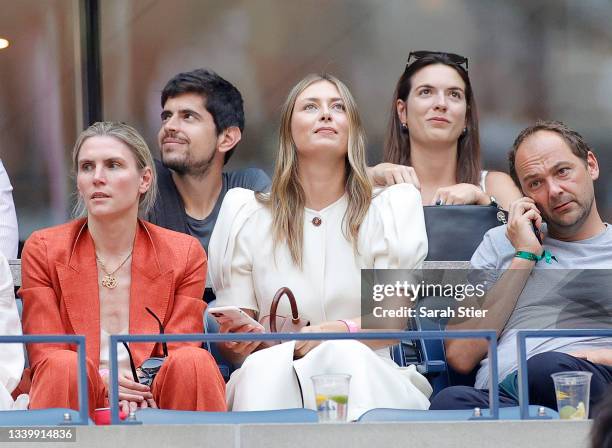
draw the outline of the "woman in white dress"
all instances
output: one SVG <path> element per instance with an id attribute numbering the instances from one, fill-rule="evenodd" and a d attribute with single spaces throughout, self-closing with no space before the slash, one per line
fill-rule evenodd
<path id="1" fill-rule="evenodd" d="M 25 394 L 20 395 L 14 403 L 11 394 L 20 382 L 24 366 L 24 353 L 22 344 L 0 344 L 0 410 L 9 410 L 26 409 L 30 398 Z M 6 257 L 0 253 L 0 335 L 14 336 L 23 334 L 15 300 L 14 287 L 9 266 Z"/>
<path id="2" fill-rule="evenodd" d="M 278 157 L 270 194 L 262 194 L 238 188 L 229 191 L 222 205 L 209 248 L 210 271 L 219 306 L 236 305 L 256 319 L 268 314 L 273 296 L 280 287 L 288 286 L 296 296 L 301 316 L 311 322 L 304 332 L 361 332 L 360 303 L 360 268 L 418 268 L 428 252 L 420 195 L 413 185 L 401 183 L 374 194 L 365 170 L 365 135 L 353 97 L 342 82 L 330 75 L 308 75 L 292 89 L 282 109 Z M 293 341 L 265 349 L 258 343 L 226 343 L 223 348 L 228 357 L 244 364 L 232 376 L 227 386 L 228 409 L 236 410 L 258 410 L 300 407 L 315 408 L 315 398 L 310 376 L 323 373 L 347 373 L 351 375 L 348 417 L 354 420 L 367 410 L 378 407 L 428 409 L 431 386 L 413 367 L 401 369 L 389 359 L 388 341 L 327 341 Z M 250 326 L 233 328 L 231 322 L 221 325 L 221 332 L 258 331 Z M 289 315 L 288 303 L 280 303 L 279 314 Z"/>
<path id="3" fill-rule="evenodd" d="M 506 173 L 481 170 L 479 130 L 476 102 L 468 73 L 468 61 L 466 57 L 451 53 L 423 51 L 410 52 L 405 69 L 397 83 L 390 109 L 390 118 L 385 139 L 384 162 L 369 170 L 373 182 L 378 185 L 390 185 L 400 182 L 412 182 L 420 191 L 424 205 L 456 205 L 467 204 L 490 205 L 493 196 L 499 205 L 508 211 L 510 203 L 522 196 L 513 181 Z"/>

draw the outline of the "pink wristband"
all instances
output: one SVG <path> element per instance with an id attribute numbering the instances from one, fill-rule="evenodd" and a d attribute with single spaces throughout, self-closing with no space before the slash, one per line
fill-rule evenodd
<path id="1" fill-rule="evenodd" d="M 101 369 L 99 369 L 99 373 L 102 378 L 109 376 L 109 369 L 105 368 Z"/>
<path id="2" fill-rule="evenodd" d="M 339 321 L 344 323 L 347 327 L 349 333 L 352 333 L 359 332 L 359 328 L 355 322 L 351 320 L 349 320 L 339 319 Z"/>

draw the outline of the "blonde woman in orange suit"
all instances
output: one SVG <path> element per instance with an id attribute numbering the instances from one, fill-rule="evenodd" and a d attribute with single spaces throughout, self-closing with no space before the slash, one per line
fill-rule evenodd
<path id="1" fill-rule="evenodd" d="M 150 151 L 141 136 L 130 126 L 119 123 L 104 122 L 94 124 L 79 136 L 73 151 L 73 162 L 76 174 L 78 195 L 77 213 L 86 217 L 33 233 L 24 246 L 22 261 L 22 287 L 20 294 L 24 302 L 23 327 L 26 334 L 82 334 L 86 336 L 87 372 L 90 410 L 108 405 L 108 335 L 113 334 L 155 334 L 159 332 L 158 324 L 145 308 L 151 309 L 164 324 L 166 333 L 197 333 L 203 331 L 202 313 L 206 304 L 201 299 L 205 283 L 207 263 L 206 256 L 199 242 L 192 237 L 155 226 L 138 218 L 146 213 L 155 199 L 155 171 Z M 169 353 L 151 387 L 136 382 L 131 374 L 127 350 L 119 347 L 119 398 L 124 411 L 148 407 L 173 409 L 218 411 L 225 410 L 224 383 L 214 359 L 196 343 L 169 344 Z M 32 367 L 31 408 L 65 407 L 78 408 L 76 388 L 77 356 L 74 346 L 58 344 L 33 344 L 27 348 Z M 131 346 L 135 366 L 140 366 L 147 358 L 160 355 L 159 344 L 143 343 Z"/>

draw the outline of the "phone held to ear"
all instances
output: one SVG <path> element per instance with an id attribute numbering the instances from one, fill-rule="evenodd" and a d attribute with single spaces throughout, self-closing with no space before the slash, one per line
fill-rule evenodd
<path id="1" fill-rule="evenodd" d="M 536 221 L 535 220 L 531 220 L 531 223 L 532 229 L 540 245 L 543 245 L 542 236 L 541 237 L 542 233 L 539 230 L 536 225 Z M 544 224 L 544 222 L 542 219 L 541 223 Z"/>
<path id="2" fill-rule="evenodd" d="M 530 252 L 520 251 L 516 251 L 515 257 L 529 260 L 534 261 L 537 263 L 543 259 L 547 264 L 551 264 L 553 260 L 558 263 L 558 259 L 547 250 L 543 250 L 542 254 L 535 254 Z M 531 226 L 534 233 L 539 243 L 543 248 L 542 232 L 538 229 L 536 225 L 535 220 L 531 220 Z M 541 224 L 544 224 L 543 220 Z"/>
<path id="3" fill-rule="evenodd" d="M 542 245 L 543 243 L 541 236 L 541 232 L 538 229 L 536 225 L 534 220 L 532 220 L 531 223 L 533 231 L 539 243 Z"/>
<path id="4" fill-rule="evenodd" d="M 215 318 L 220 325 L 227 322 L 231 322 L 231 328 L 237 328 L 246 325 L 250 325 L 253 327 L 261 330 L 261 332 L 265 332 L 263 325 L 251 317 L 241 309 L 235 306 L 224 306 L 220 307 L 213 307 L 208 310 L 209 314 Z"/>

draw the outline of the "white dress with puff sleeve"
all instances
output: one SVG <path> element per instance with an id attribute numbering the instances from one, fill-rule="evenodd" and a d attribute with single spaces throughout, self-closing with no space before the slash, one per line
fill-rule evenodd
<path id="1" fill-rule="evenodd" d="M 360 269 L 410 269 L 419 268 L 427 253 L 427 240 L 420 195 L 411 184 L 398 184 L 376 192 L 359 232 L 357 256 L 342 231 L 342 223 L 348 202 L 346 195 L 320 211 L 304 209 L 303 269 L 294 266 L 287 246 L 281 243 L 274 252 L 272 234 L 272 217 L 268 208 L 258 201 L 253 191 L 237 188 L 229 191 L 224 200 L 209 244 L 209 268 L 218 306 L 235 306 L 256 311 L 260 315 L 268 314 L 273 296 L 280 287 L 287 286 L 295 293 L 301 316 L 313 324 L 341 319 L 350 319 L 361 315 Z M 390 358 L 388 349 L 374 351 L 358 341 L 328 341 L 316 347 L 301 359 L 293 361 L 293 341 L 252 353 L 232 376 L 227 386 L 228 407 L 233 410 L 262 410 L 300 407 L 315 408 L 315 397 L 310 377 L 315 374 L 332 373 L 347 373 L 351 375 L 348 416 L 351 421 L 370 409 L 380 407 L 415 409 L 428 409 L 431 387 L 425 378 L 412 366 L 400 368 Z M 283 315 L 291 314 L 286 300 L 281 302 L 278 313 Z M 313 224 L 314 217 L 321 219 L 318 226 Z"/>

